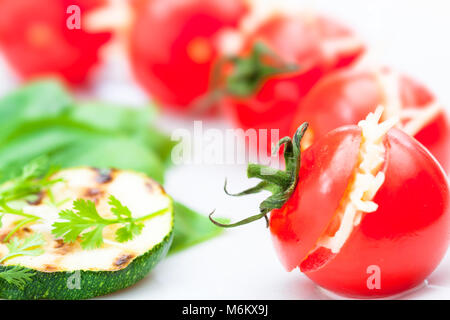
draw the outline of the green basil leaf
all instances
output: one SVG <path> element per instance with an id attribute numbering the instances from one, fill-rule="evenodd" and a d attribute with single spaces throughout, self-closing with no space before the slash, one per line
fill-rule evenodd
<path id="1" fill-rule="evenodd" d="M 175 215 L 174 224 L 174 237 L 172 245 L 169 251 L 169 254 L 175 253 L 197 244 L 208 240 L 219 235 L 223 232 L 223 228 L 220 228 L 211 223 L 211 222 L 207 216 L 200 214 L 178 202 L 174 200 L 174 211 Z M 226 222 L 222 219 L 221 221 Z"/>

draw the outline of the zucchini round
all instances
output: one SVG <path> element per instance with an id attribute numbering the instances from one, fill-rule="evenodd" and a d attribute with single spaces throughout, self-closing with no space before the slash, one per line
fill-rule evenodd
<path id="1" fill-rule="evenodd" d="M 173 206 L 172 201 L 159 184 L 142 174 L 129 171 L 105 170 L 84 167 L 59 171 L 56 175 L 64 180 L 53 185 L 49 192 L 41 194 L 36 202 L 24 205 L 22 210 L 28 213 L 40 216 L 42 220 L 22 228 L 14 235 L 23 238 L 39 231 L 45 238 L 44 253 L 38 256 L 20 256 L 9 259 L 0 267 L 0 272 L 18 265 L 33 271 L 32 281 L 23 288 L 19 288 L 4 281 L 0 281 L 0 297 L 8 299 L 84 299 L 107 294 L 131 286 L 142 278 L 166 255 L 173 238 Z M 94 201 L 98 212 L 103 218 L 111 218 L 112 214 L 107 202 L 110 195 L 113 195 L 132 211 L 133 219 L 167 207 L 165 213 L 145 221 L 141 233 L 128 242 L 120 243 L 116 242 L 114 236 L 118 226 L 107 226 L 103 232 L 104 244 L 99 248 L 88 250 L 82 249 L 79 240 L 73 243 L 65 243 L 51 234 L 52 223 L 57 221 L 59 212 L 64 209 L 71 209 L 73 201 L 81 198 Z M 19 217 L 8 215 L 3 218 L 3 225 L 0 229 L 0 239 L 5 237 L 14 226 Z M 4 244 L 0 244 L 0 257 L 4 256 L 8 250 Z"/>

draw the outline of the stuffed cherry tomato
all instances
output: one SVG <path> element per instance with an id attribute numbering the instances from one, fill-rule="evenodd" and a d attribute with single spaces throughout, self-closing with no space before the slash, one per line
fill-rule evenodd
<path id="1" fill-rule="evenodd" d="M 224 109 L 236 126 L 245 129 L 278 129 L 280 138 L 289 134 L 289 130 L 292 118 L 300 102 L 318 80 L 325 74 L 333 70 L 350 65 L 359 57 L 364 50 L 363 44 L 349 29 L 330 19 L 320 16 L 305 15 L 291 16 L 276 14 L 265 21 L 251 33 L 247 37 L 243 46 L 242 52 L 233 64 L 231 73 L 226 80 L 227 97 L 222 101 Z"/>
<path id="2" fill-rule="evenodd" d="M 70 84 L 81 84 L 86 80 L 92 68 L 99 63 L 99 50 L 111 37 L 111 32 L 91 33 L 85 30 L 83 24 L 83 18 L 85 14 L 104 5 L 105 1 L 101 0 L 90 1 L 86 0 L 49 0 L 45 1 L 35 0 L 0 0 L 0 48 L 7 60 L 13 68 L 22 78 L 27 79 L 44 75 L 56 75 Z M 71 14 L 66 11 L 73 4 L 80 8 L 81 29 L 69 29 L 66 24 Z"/>
<path id="3" fill-rule="evenodd" d="M 297 131 L 292 142 L 284 138 L 286 165 L 286 171 L 273 170 L 263 173 L 261 165 L 249 165 L 249 176 L 263 179 L 260 185 L 237 195 L 242 195 L 270 189 L 274 194 L 260 205 L 260 214 L 228 226 L 240 225 L 270 215 L 269 225 L 275 246 L 282 262 L 289 271 L 297 267 L 319 285 L 338 294 L 354 297 L 380 297 L 396 294 L 420 285 L 439 264 L 449 245 L 448 231 L 450 226 L 450 198 L 448 181 L 441 167 L 425 148 L 412 137 L 395 128 L 395 117 L 378 124 L 383 111 L 380 107 L 357 126 L 341 127 L 328 133 L 300 155 L 300 140 L 306 129 L 304 125 Z"/>
<path id="4" fill-rule="evenodd" d="M 384 118 L 395 116 L 401 117 L 397 127 L 414 137 L 426 147 L 438 160 L 447 172 L 450 170 L 450 124 L 442 106 L 429 90 L 409 77 L 401 75 L 386 68 L 377 68 L 370 70 L 347 70 L 338 72 L 323 78 L 309 93 L 299 107 L 293 121 L 291 131 L 295 132 L 296 127 L 304 121 L 309 121 L 309 128 L 303 143 L 303 147 L 307 147 L 314 140 L 318 139 L 334 128 L 358 122 L 379 105 L 385 106 Z"/>
<path id="5" fill-rule="evenodd" d="M 130 54 L 132 66 L 137 80 L 150 95 L 165 106 L 180 110 L 186 110 L 194 107 L 197 101 L 206 95 L 210 87 L 210 78 L 214 63 L 218 57 L 221 37 L 227 28 L 235 28 L 247 9 L 243 0 L 231 0 L 227 1 L 213 0 L 190 0 L 186 1 L 174 0 L 154 0 L 152 1 L 140 1 L 136 7 L 136 17 L 130 35 Z"/>

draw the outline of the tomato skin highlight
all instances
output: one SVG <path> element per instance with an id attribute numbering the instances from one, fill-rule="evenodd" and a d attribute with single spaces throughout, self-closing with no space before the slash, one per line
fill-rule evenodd
<path id="1" fill-rule="evenodd" d="M 191 0 L 187 1 L 173 0 L 153 0 L 151 1 L 140 1 L 136 11 L 136 18 L 130 34 L 129 50 L 133 71 L 138 82 L 151 96 L 166 107 L 177 111 L 191 109 L 198 99 L 206 95 L 210 87 L 210 78 L 213 66 L 219 55 L 219 39 L 224 29 L 237 27 L 238 23 L 248 9 L 243 0 L 232 0 L 224 2 L 217 0 Z"/>
<path id="2" fill-rule="evenodd" d="M 384 169 L 386 179 L 373 200 L 379 206 L 376 212 L 364 214 L 360 224 L 356 226 L 340 251 L 320 269 L 305 274 L 320 286 L 339 294 L 358 298 L 381 297 L 396 294 L 419 285 L 437 266 L 443 257 L 449 245 L 448 232 L 450 225 L 450 205 L 448 181 L 442 169 L 426 149 L 414 139 L 397 129 L 391 129 L 385 138 L 386 154 Z M 380 271 L 380 288 L 368 289 L 369 266 L 377 266 Z"/>
<path id="3" fill-rule="evenodd" d="M 24 79 L 50 75 L 59 77 L 69 84 L 79 85 L 86 81 L 92 68 L 99 63 L 99 49 L 111 39 L 111 32 L 91 33 L 86 31 L 83 26 L 83 16 L 90 11 L 102 6 L 107 2 L 100 0 L 89 1 L 85 0 L 64 1 L 52 0 L 43 1 L 33 0 L 0 0 L 0 47 L 8 62 L 19 75 Z M 70 15 L 65 12 L 70 5 L 76 5 L 80 7 L 81 15 L 81 29 L 67 29 L 66 20 Z"/>
<path id="4" fill-rule="evenodd" d="M 302 154 L 298 184 L 292 196 L 281 209 L 273 210 L 270 217 L 270 229 L 275 247 L 282 262 L 288 271 L 298 266 L 313 247 L 321 234 L 325 231 L 331 219 L 334 215 L 346 190 L 357 164 L 359 149 L 361 142 L 361 130 L 357 127 L 341 128 L 331 132 Z"/>
<path id="5" fill-rule="evenodd" d="M 331 130 L 340 126 L 354 124 L 365 118 L 368 113 L 374 111 L 377 106 L 387 102 L 385 88 L 380 85 L 377 73 L 385 74 L 391 72 L 387 67 L 374 70 L 343 70 L 322 78 L 303 100 L 294 117 L 291 127 L 290 133 L 295 132 L 296 126 L 307 120 L 310 124 L 309 134 L 318 139 Z M 444 110 L 443 110 L 413 136 L 420 142 L 435 156 L 448 173 L 450 169 L 450 122 Z M 401 75 L 398 78 L 398 97 L 402 107 L 413 110 L 420 110 L 436 100 L 430 91 L 422 85 L 407 76 Z"/>
<path id="6" fill-rule="evenodd" d="M 325 43 L 344 37 L 355 37 L 351 31 L 333 20 L 320 16 L 307 18 L 302 16 L 288 17 L 280 15 L 274 15 L 247 37 L 241 55 L 246 55 L 255 42 L 261 42 L 276 54 L 286 63 L 296 63 L 300 69 L 296 72 L 290 72 L 273 76 L 263 82 L 259 90 L 247 97 L 227 96 L 223 101 L 222 105 L 226 114 L 237 127 L 245 129 L 278 129 L 280 138 L 288 135 L 293 116 L 301 101 L 319 79 L 326 74 L 337 69 L 349 66 L 364 52 L 365 48 L 361 43 L 344 50 L 326 50 Z"/>

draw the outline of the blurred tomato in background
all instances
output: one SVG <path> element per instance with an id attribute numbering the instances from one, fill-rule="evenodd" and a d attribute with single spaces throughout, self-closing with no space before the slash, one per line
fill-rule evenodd
<path id="1" fill-rule="evenodd" d="M 56 75 L 69 84 L 74 85 L 83 84 L 87 79 L 91 71 L 99 62 L 99 49 L 111 39 L 111 32 L 105 32 L 93 33 L 86 30 L 82 24 L 79 28 L 67 28 L 68 8 L 74 5 L 78 7 L 82 13 L 88 13 L 106 4 L 106 0 L 48 0 L 44 1 L 34 0 L 0 0 L 0 48 L 9 63 L 20 77 L 24 79 L 29 79 L 41 76 Z"/>
<path id="2" fill-rule="evenodd" d="M 136 1 L 135 6 L 136 16 L 130 34 L 129 44 L 131 64 L 137 80 L 142 87 L 158 102 L 169 108 L 180 110 L 187 110 L 193 108 L 195 103 L 208 94 L 212 69 L 220 53 L 221 36 L 231 28 L 236 28 L 247 10 L 246 2 L 242 0 L 229 0 L 225 1 L 215 0 L 154 0 L 152 1 Z"/>

